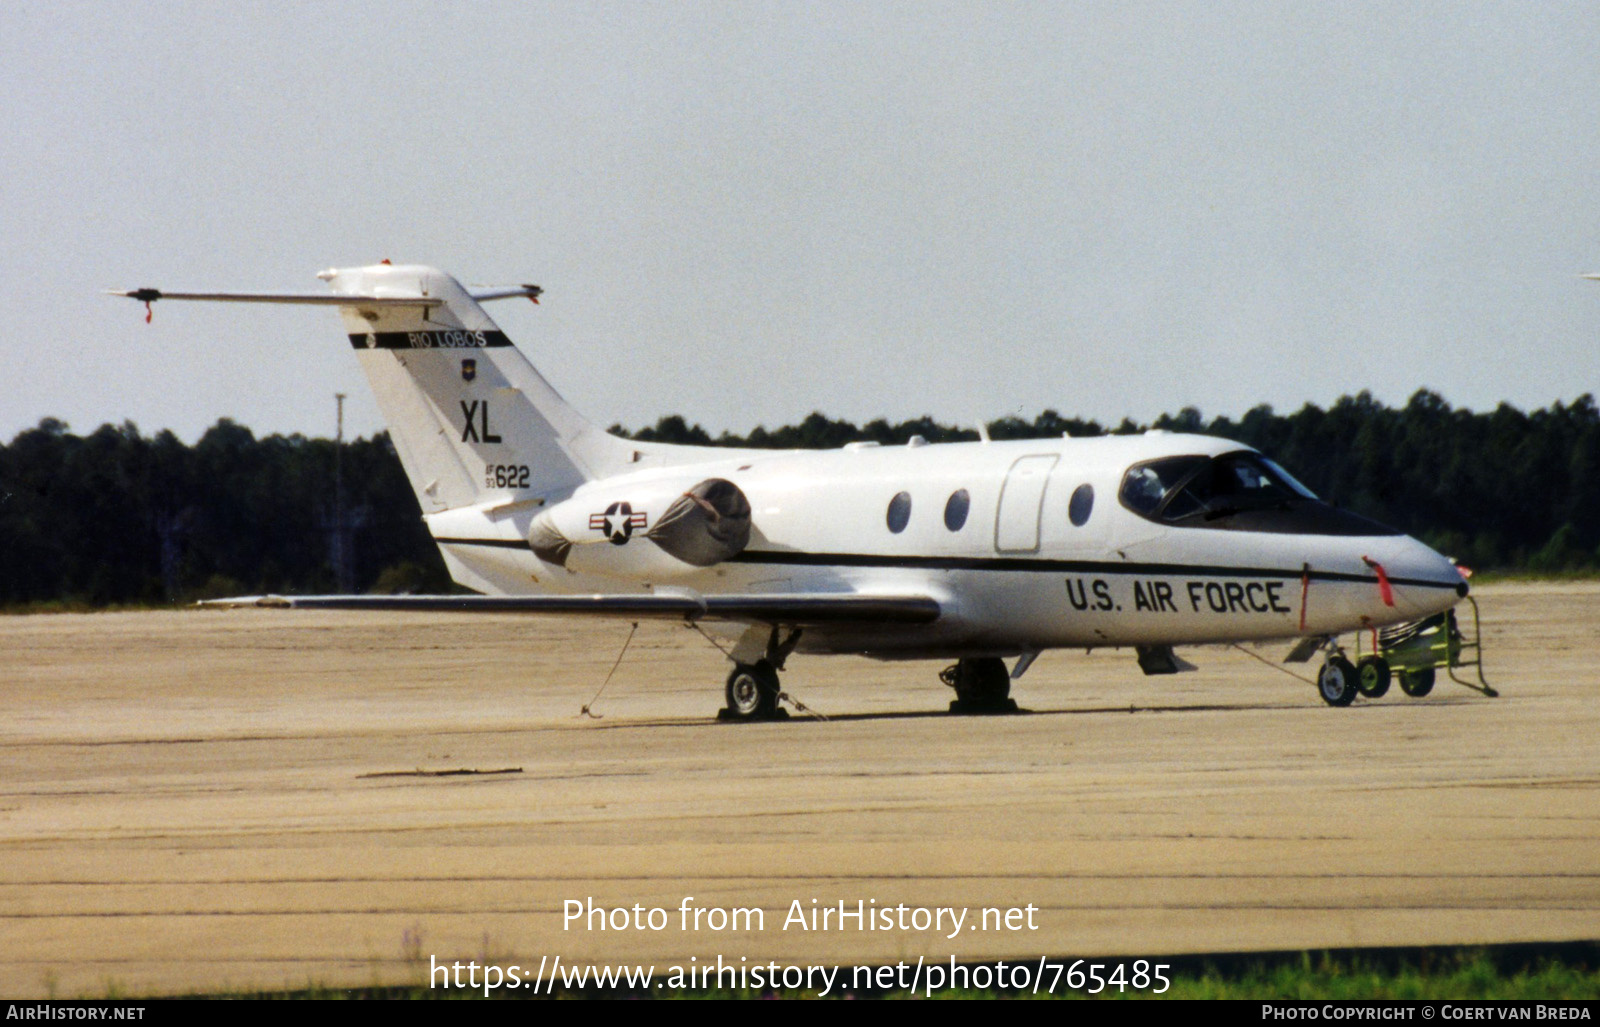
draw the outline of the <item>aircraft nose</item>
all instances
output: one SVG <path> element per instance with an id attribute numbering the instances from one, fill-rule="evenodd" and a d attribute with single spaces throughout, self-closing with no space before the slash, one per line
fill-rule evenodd
<path id="1" fill-rule="evenodd" d="M 1469 586 L 1454 562 L 1417 539 L 1406 535 L 1395 548 L 1385 569 L 1393 585 L 1397 604 L 1404 598 L 1406 606 L 1415 608 L 1417 617 L 1448 610 L 1468 594 Z"/>

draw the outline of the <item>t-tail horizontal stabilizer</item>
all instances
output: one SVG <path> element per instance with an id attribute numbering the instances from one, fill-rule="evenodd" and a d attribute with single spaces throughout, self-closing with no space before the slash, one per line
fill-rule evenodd
<path id="1" fill-rule="evenodd" d="M 199 292 L 176 292 L 145 287 L 131 290 L 105 290 L 105 294 L 125 297 L 149 304 L 162 299 L 192 301 L 325 306 L 419 307 L 437 307 L 445 302 L 444 298 L 430 297 L 293 293 Z M 479 303 L 506 298 L 526 297 L 536 304 L 543 290 L 539 285 L 523 284 L 513 286 L 473 287 L 465 290 L 472 299 Z"/>

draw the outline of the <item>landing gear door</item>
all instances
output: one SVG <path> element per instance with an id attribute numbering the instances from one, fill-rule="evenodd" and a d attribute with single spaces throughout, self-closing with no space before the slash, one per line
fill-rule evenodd
<path id="1" fill-rule="evenodd" d="M 1034 553 L 1040 549 L 1040 525 L 1043 505 L 1051 471 L 1059 459 L 1058 455 L 1034 455 L 1020 458 L 1010 467 L 1003 485 L 996 517 L 995 549 L 1004 553 Z"/>

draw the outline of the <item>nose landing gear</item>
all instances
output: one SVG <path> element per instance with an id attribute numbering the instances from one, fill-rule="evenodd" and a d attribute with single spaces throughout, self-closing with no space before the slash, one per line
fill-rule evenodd
<path id="1" fill-rule="evenodd" d="M 1350 705 L 1354 700 L 1358 691 L 1356 666 L 1336 651 L 1324 662 L 1317 679 L 1319 694 L 1324 702 L 1332 706 L 1341 707 Z"/>

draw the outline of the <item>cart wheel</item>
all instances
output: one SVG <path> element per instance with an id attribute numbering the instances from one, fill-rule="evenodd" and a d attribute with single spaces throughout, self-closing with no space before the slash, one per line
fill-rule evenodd
<path id="1" fill-rule="evenodd" d="M 1362 696 L 1369 699 L 1375 699 L 1383 696 L 1389 689 L 1391 682 L 1391 671 L 1386 661 L 1381 656 L 1369 655 L 1361 658 L 1357 664 L 1357 685 Z"/>
<path id="2" fill-rule="evenodd" d="M 1329 705 L 1339 707 L 1347 706 L 1352 703 L 1358 691 L 1356 668 L 1349 660 L 1341 656 L 1333 656 L 1326 661 L 1321 669 L 1318 679 L 1318 687 L 1321 698 Z"/>
<path id="3" fill-rule="evenodd" d="M 1414 698 L 1420 698 L 1429 694 L 1434 686 L 1435 678 L 1435 669 L 1430 667 L 1412 671 L 1405 671 L 1400 673 L 1400 687 L 1407 696 Z"/>

